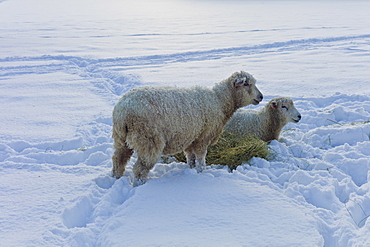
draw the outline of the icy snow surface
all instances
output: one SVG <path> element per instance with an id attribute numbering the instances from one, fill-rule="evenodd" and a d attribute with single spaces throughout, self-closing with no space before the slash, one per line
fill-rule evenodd
<path id="1" fill-rule="evenodd" d="M 283 1 L 159 0 L 153 1 L 89 0 L 0 0 L 0 246 L 370 246 L 370 141 L 370 3 L 366 1 Z M 211 166 L 200 175 L 183 163 L 157 164 L 151 172 L 149 181 L 142 186 L 131 187 L 132 167 L 136 158 L 131 158 L 125 176 L 118 180 L 110 177 L 112 148 L 111 129 L 111 113 L 114 105 L 124 92 L 141 85 L 211 86 L 241 69 L 254 75 L 265 98 L 261 106 L 247 106 L 256 110 L 275 96 L 291 96 L 302 116 L 301 122 L 287 125 L 278 141 L 271 142 L 270 146 L 275 155 L 271 161 L 255 158 L 232 172 L 223 167 Z"/>

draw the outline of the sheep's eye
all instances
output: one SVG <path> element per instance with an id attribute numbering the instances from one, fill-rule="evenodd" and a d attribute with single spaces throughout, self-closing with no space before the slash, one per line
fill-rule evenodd
<path id="1" fill-rule="evenodd" d="M 284 105 L 282 105 L 282 108 L 286 108 L 284 109 L 288 110 L 288 107 Z"/>

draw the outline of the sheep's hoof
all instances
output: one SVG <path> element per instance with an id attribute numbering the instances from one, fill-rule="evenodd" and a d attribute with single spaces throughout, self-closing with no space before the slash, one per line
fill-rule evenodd
<path id="1" fill-rule="evenodd" d="M 111 175 L 112 177 L 118 179 L 123 175 L 118 173 L 119 172 L 113 171 L 112 170 Z"/>
<path id="2" fill-rule="evenodd" d="M 198 173 L 201 173 L 204 169 L 205 171 L 205 166 L 201 166 L 197 165 L 195 168 Z"/>
<path id="3" fill-rule="evenodd" d="M 132 187 L 137 187 L 146 183 L 147 179 L 142 179 L 144 178 L 138 179 L 135 178 L 133 181 L 132 185 L 134 186 Z"/>
<path id="4" fill-rule="evenodd" d="M 110 176 L 114 178 L 118 179 L 122 176 L 118 176 L 118 174 L 114 171 L 113 170 L 110 174 Z"/>

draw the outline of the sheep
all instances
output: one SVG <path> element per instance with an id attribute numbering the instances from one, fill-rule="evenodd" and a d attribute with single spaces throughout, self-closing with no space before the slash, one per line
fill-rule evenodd
<path id="1" fill-rule="evenodd" d="M 112 175 L 119 179 L 124 173 L 126 164 L 135 150 L 138 157 L 133 167 L 134 183 L 141 184 L 147 182 L 147 176 L 161 155 L 173 155 L 180 152 L 184 152 L 189 166 L 200 172 L 205 168 L 205 158 L 208 145 L 216 143 L 226 123 L 238 108 L 251 104 L 257 105 L 262 101 L 263 96 L 256 86 L 256 79 L 247 72 L 241 71 L 233 74 L 227 79 L 215 84 L 213 88 L 199 87 L 186 88 L 170 87 L 153 87 L 147 86 L 135 88 L 124 94 L 115 106 L 113 112 L 113 129 L 114 147 Z"/>
<path id="2" fill-rule="evenodd" d="M 275 139 L 278 140 L 282 128 L 289 122 L 298 123 L 301 119 L 301 115 L 295 107 L 291 98 L 287 97 L 278 97 L 270 100 L 263 108 L 258 111 L 250 109 L 238 109 L 225 126 L 224 130 L 243 137 L 249 134 L 253 134 L 258 138 L 266 142 L 269 142 Z"/>

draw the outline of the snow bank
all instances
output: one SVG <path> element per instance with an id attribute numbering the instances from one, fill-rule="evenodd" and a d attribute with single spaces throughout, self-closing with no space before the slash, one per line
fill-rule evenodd
<path id="1" fill-rule="evenodd" d="M 306 211 L 289 198 L 266 186 L 248 182 L 248 178 L 237 173 L 229 174 L 227 170 L 205 172 L 199 175 L 192 169 L 178 170 L 176 168 L 159 179 L 152 179 L 145 185 L 135 189 L 134 196 L 130 197 L 104 225 L 98 243 L 102 246 L 138 246 L 150 245 L 173 246 L 216 246 L 222 243 L 231 246 L 249 245 L 254 246 L 289 245 L 310 246 L 314 245 L 319 246 L 323 243 L 322 237 L 318 232 L 312 219 L 306 215 Z M 287 236 L 287 232 L 296 232 Z M 275 211 L 279 207 L 279 214 Z M 272 199 L 275 203 L 270 203 Z"/>
<path id="2" fill-rule="evenodd" d="M 326 1 L 322 2 L 196 1 L 58 1 L 36 0 L 0 0 L 1 32 L 0 79 L 0 242 L 5 246 L 68 246 L 141 245 L 172 245 L 335 246 L 370 246 L 370 158 L 370 115 L 369 66 L 370 42 L 369 3 L 365 1 Z M 253 72 L 267 101 L 278 96 L 291 96 L 303 117 L 300 123 L 287 125 L 281 134 L 282 142 L 272 141 L 270 147 L 276 155 L 270 162 L 256 157 L 232 173 L 216 164 L 199 175 L 182 163 L 157 164 L 151 172 L 149 183 L 138 187 L 131 187 L 133 157 L 128 166 L 126 176 L 118 180 L 110 177 L 112 149 L 111 116 L 113 106 L 123 92 L 140 85 L 170 85 L 175 81 L 183 86 L 210 85 L 234 71 L 243 69 Z"/>
<path id="3" fill-rule="evenodd" d="M 0 151 L 2 176 L 6 185 L 2 194 L 10 199 L 16 188 L 10 181 L 16 175 L 29 178 L 19 183 L 22 198 L 38 197 L 43 204 L 51 200 L 57 209 L 45 208 L 51 214 L 38 221 L 37 214 L 12 216 L 11 212 L 26 211 L 26 207 L 41 212 L 44 208 L 32 203 L 21 203 L 15 208 L 7 207 L 3 221 L 9 222 L 4 234 L 10 234 L 15 228 L 8 225 L 16 220 L 29 222 L 36 218 L 38 242 L 79 246 L 84 243 L 101 246 L 125 244 L 130 245 L 162 244 L 168 246 L 176 243 L 180 245 L 197 244 L 208 246 L 223 243 L 233 245 L 271 245 L 278 243 L 282 246 L 290 245 L 341 246 L 368 242 L 366 235 L 361 234 L 368 226 L 370 196 L 369 192 L 369 153 L 370 142 L 364 138 L 370 134 L 369 125 L 365 120 L 370 114 L 366 107 L 370 102 L 370 98 L 362 98 L 363 112 L 362 118 L 355 113 L 360 109 L 349 107 L 337 119 L 328 109 L 345 106 L 355 101 L 357 96 L 344 95 L 334 96 L 318 106 L 312 99 L 296 99 L 297 107 L 303 116 L 301 123 L 287 125 L 281 135 L 282 142 L 272 141 L 270 147 L 276 155 L 269 161 L 259 158 L 253 158 L 250 163 L 239 167 L 231 174 L 227 168 L 212 166 L 200 175 L 183 163 L 157 164 L 149 175 L 150 179 L 146 185 L 132 188 L 132 167 L 135 157 L 129 162 L 126 176 L 116 181 L 108 175 L 111 168 L 112 142 L 110 138 L 111 123 L 108 119 L 100 118 L 80 130 L 81 136 L 70 140 L 32 143 L 25 141 L 12 141 L 2 144 Z M 327 121 L 312 122 L 307 114 L 323 114 Z M 45 199 L 58 187 L 61 194 Z M 316 141 L 313 136 L 324 139 L 331 135 L 331 141 Z M 34 237 L 24 234 L 23 239 L 30 239 Z M 48 185 L 51 181 L 49 175 L 53 177 L 53 186 Z M 11 202 L 2 197 L 6 206 Z M 33 186 L 35 179 L 42 183 Z M 9 246 L 15 239 L 10 237 Z M 29 190 L 22 189 L 26 183 Z M 73 182 L 66 187 L 67 180 Z M 349 129 L 352 135 L 345 135 Z"/>

